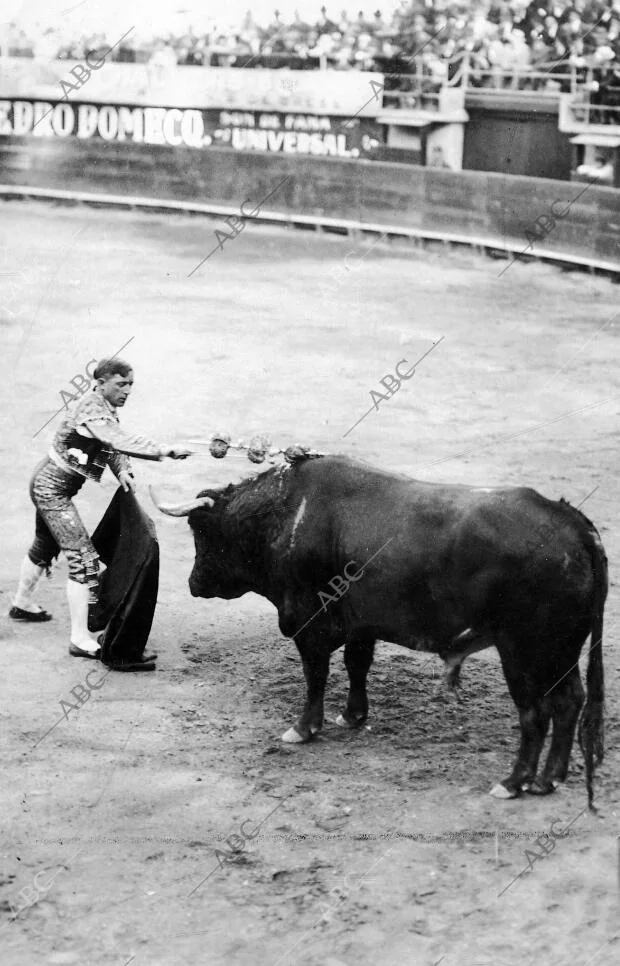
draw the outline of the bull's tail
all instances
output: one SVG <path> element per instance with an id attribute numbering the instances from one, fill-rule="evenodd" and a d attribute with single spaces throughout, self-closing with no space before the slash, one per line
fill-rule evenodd
<path id="1" fill-rule="evenodd" d="M 602 762 L 604 754 L 604 674 L 602 649 L 604 609 L 608 586 L 608 572 L 606 555 L 599 534 L 591 524 L 590 533 L 592 540 L 591 552 L 594 576 L 594 596 L 592 610 L 590 647 L 586 678 L 587 690 L 586 701 L 579 724 L 579 742 L 585 762 L 587 792 L 589 809 L 594 810 L 593 799 L 593 779 L 595 767 Z"/>

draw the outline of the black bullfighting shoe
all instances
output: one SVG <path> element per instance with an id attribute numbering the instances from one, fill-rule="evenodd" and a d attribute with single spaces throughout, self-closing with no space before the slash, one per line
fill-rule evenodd
<path id="1" fill-rule="evenodd" d="M 156 670 L 156 665 L 153 661 L 147 662 L 143 660 L 119 661 L 102 661 L 111 670 L 123 672 L 148 672 Z"/>
<path id="2" fill-rule="evenodd" d="M 34 612 L 25 610 L 16 606 L 12 606 L 8 615 L 13 620 L 24 622 L 46 622 L 52 620 L 52 615 L 45 610 L 41 610 Z"/>
<path id="3" fill-rule="evenodd" d="M 140 656 L 135 658 L 130 658 L 130 663 L 150 663 L 156 660 L 159 654 L 156 653 L 144 653 Z M 100 633 L 97 638 L 97 642 L 102 648 L 104 644 L 105 633 Z"/>
<path id="4" fill-rule="evenodd" d="M 72 656 L 81 657 L 90 659 L 99 660 L 101 656 L 101 648 L 97 648 L 95 652 L 90 652 L 76 645 L 71 643 L 69 647 L 69 654 Z"/>

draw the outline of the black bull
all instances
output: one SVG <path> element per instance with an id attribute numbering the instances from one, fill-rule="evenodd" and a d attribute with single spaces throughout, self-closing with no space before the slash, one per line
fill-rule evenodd
<path id="1" fill-rule="evenodd" d="M 281 634 L 295 639 L 302 661 L 308 694 L 301 714 L 283 740 L 305 742 L 322 727 L 324 695 L 331 653 L 344 643 L 344 660 L 350 681 L 348 700 L 338 723 L 355 728 L 368 717 L 366 681 L 377 639 L 438 654 L 449 665 L 449 681 L 455 685 L 462 660 L 469 654 L 493 645 L 498 649 L 509 691 L 519 711 L 521 740 L 512 773 L 492 790 L 497 797 L 515 797 L 523 790 L 543 795 L 566 778 L 572 742 L 585 698 L 578 663 L 583 644 L 591 634 L 587 678 L 587 696 L 579 728 L 590 805 L 594 767 L 603 757 L 603 615 L 607 589 L 607 560 L 597 529 L 583 514 L 564 501 L 551 501 L 529 488 L 486 488 L 420 482 L 341 457 L 323 457 L 269 470 L 255 478 L 218 490 L 204 490 L 190 505 L 160 508 L 175 515 L 188 515 L 197 553 L 189 583 L 192 596 L 233 598 L 252 591 L 265 597 L 277 607 Z M 537 777 L 538 762 L 551 720 L 554 728 L 545 767 Z"/>

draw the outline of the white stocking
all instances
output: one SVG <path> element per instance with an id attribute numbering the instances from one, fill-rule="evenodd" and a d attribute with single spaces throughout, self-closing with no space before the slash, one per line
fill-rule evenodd
<path id="1" fill-rule="evenodd" d="M 14 606 L 29 612 L 39 612 L 43 609 L 34 602 L 33 597 L 36 587 L 41 577 L 45 571 L 45 567 L 41 567 L 33 563 L 27 555 L 23 560 L 21 564 L 19 586 L 14 601 Z"/>
<path id="2" fill-rule="evenodd" d="M 78 582 L 68 579 L 67 584 L 67 595 L 71 619 L 71 643 L 91 653 L 97 652 L 98 644 L 91 636 L 88 630 L 89 588 L 88 584 Z"/>

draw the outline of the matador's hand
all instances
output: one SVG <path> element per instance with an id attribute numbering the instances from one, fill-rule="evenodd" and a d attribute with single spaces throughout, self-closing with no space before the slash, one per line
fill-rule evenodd
<path id="1" fill-rule="evenodd" d="M 166 457 L 174 459 L 184 459 L 193 454 L 193 451 L 180 446 L 174 446 L 170 447 L 166 445 L 161 448 L 162 457 Z"/>
<path id="2" fill-rule="evenodd" d="M 136 484 L 132 474 L 128 471 L 124 470 L 119 473 L 118 479 L 124 491 L 127 492 L 135 493 L 136 489 Z"/>

